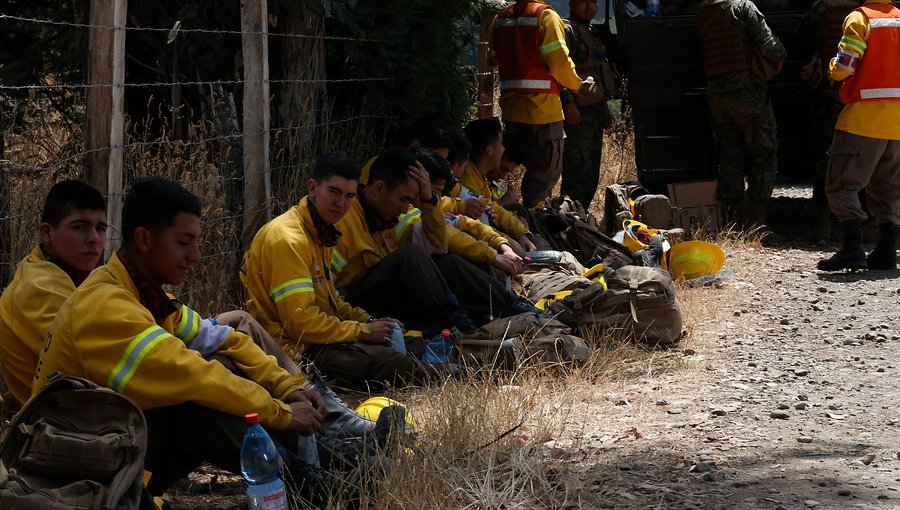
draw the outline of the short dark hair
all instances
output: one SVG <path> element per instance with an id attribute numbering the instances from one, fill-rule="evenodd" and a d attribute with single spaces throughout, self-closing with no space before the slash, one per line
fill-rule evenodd
<path id="1" fill-rule="evenodd" d="M 338 151 L 323 155 L 318 158 L 315 164 L 312 177 L 316 182 L 321 183 L 335 175 L 349 180 L 359 180 L 361 172 L 360 166 L 356 160 L 347 153 Z"/>
<path id="2" fill-rule="evenodd" d="M 406 138 L 403 144 L 407 146 L 414 140 L 418 139 L 423 147 L 432 149 L 451 148 L 451 142 L 450 132 L 434 114 L 427 114 L 415 120 L 409 127 L 406 132 Z"/>
<path id="3" fill-rule="evenodd" d="M 430 182 L 435 182 L 442 179 L 451 186 L 455 183 L 455 179 L 452 173 L 449 162 L 438 155 L 432 150 L 423 148 L 415 148 L 413 153 L 417 161 L 422 164 L 429 176 Z"/>
<path id="4" fill-rule="evenodd" d="M 479 119 L 469 122 L 465 127 L 465 135 L 472 145 L 472 154 L 479 155 L 484 152 L 487 147 L 501 136 L 502 131 L 502 127 L 499 120 L 495 118 L 489 119 Z"/>
<path id="5" fill-rule="evenodd" d="M 513 136 L 504 137 L 503 143 L 505 148 L 502 158 L 502 160 L 511 162 L 516 165 L 521 165 L 525 163 L 524 156 L 524 150 L 520 138 Z"/>
<path id="6" fill-rule="evenodd" d="M 141 227 L 157 232 L 166 227 L 174 225 L 176 216 L 180 213 L 188 213 L 201 217 L 201 205 L 198 197 L 176 182 L 160 177 L 145 177 L 134 181 L 124 200 L 122 215 L 122 231 L 123 243 L 126 247 L 131 244 L 135 230 Z"/>
<path id="7" fill-rule="evenodd" d="M 462 163 L 468 160 L 472 150 L 472 144 L 465 135 L 457 131 L 453 131 L 450 135 L 451 140 L 451 144 L 447 159 L 452 164 Z"/>
<path id="8" fill-rule="evenodd" d="M 101 193 L 89 184 L 75 180 L 66 180 L 57 183 L 51 188 L 45 200 L 40 222 L 49 224 L 55 228 L 75 209 L 85 209 L 106 212 L 106 202 Z"/>
<path id="9" fill-rule="evenodd" d="M 370 185 L 379 180 L 384 182 L 389 190 L 395 189 L 398 185 L 405 184 L 409 179 L 409 166 L 415 166 L 416 159 L 411 150 L 403 147 L 391 147 L 383 150 L 376 158 L 371 167 L 368 183 Z"/>

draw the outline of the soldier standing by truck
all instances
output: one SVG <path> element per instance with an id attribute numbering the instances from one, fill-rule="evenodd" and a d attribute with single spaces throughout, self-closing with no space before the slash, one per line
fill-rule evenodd
<path id="1" fill-rule="evenodd" d="M 846 104 L 838 119 L 830 152 L 825 190 L 831 208 L 840 222 L 842 237 L 842 248 L 832 256 L 818 262 L 818 269 L 828 271 L 847 269 L 897 270 L 896 232 L 900 222 L 900 94 L 900 11 L 887 0 L 870 0 L 846 16 L 837 55 L 829 63 L 830 78 L 842 82 L 839 98 Z M 867 257 L 864 250 L 861 223 L 867 216 L 860 203 L 859 192 L 866 188 L 870 212 L 879 224 L 879 238 L 875 248 Z"/>
<path id="2" fill-rule="evenodd" d="M 707 92 L 715 143 L 719 159 L 717 198 L 723 203 L 726 215 L 726 222 L 746 226 L 759 226 L 765 224 L 765 212 L 773 191 L 777 164 L 777 129 L 766 81 L 779 72 L 786 56 L 785 48 L 773 34 L 761 12 L 748 0 L 703 0 L 697 14 L 697 23 L 700 35 L 705 73 L 707 77 Z M 746 216 L 741 211 L 745 197 L 750 198 Z M 746 193 L 744 179 L 746 175 L 747 180 Z"/>
<path id="3" fill-rule="evenodd" d="M 611 116 L 606 103 L 613 91 L 605 90 L 603 77 L 604 71 L 601 67 L 605 62 L 606 50 L 602 40 L 592 29 L 591 22 L 597 10 L 597 0 L 569 0 L 570 15 L 564 19 L 566 43 L 578 75 L 586 79 L 593 78 L 594 82 L 586 85 L 577 93 L 563 87 L 560 96 L 564 108 L 566 123 L 566 141 L 564 147 L 561 193 L 579 201 L 587 211 L 599 184 L 603 137 L 603 131 L 611 126 Z M 611 86 L 616 84 L 609 79 Z"/>

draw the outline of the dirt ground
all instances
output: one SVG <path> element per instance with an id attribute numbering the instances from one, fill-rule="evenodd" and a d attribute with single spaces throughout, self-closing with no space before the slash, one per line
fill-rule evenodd
<path id="1" fill-rule="evenodd" d="M 900 508 L 900 391 L 896 385 L 900 371 L 900 272 L 820 273 L 814 263 L 834 248 L 833 244 L 812 244 L 804 238 L 809 220 L 808 189 L 781 186 L 769 217 L 779 238 L 763 245 L 739 244 L 727 248 L 726 266 L 737 272 L 717 286 L 681 289 L 690 337 L 675 350 L 650 355 L 636 371 L 585 389 L 585 399 L 567 412 L 574 426 L 546 445 L 568 469 L 566 499 L 553 508 L 700 509 Z M 175 494 L 174 508 L 241 508 L 241 480 L 204 473 L 194 480 L 193 495 Z M 479 508 L 526 508 L 486 503 Z"/>

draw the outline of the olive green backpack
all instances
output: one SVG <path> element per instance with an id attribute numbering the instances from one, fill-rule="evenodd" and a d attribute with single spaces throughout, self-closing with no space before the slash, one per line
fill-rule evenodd
<path id="1" fill-rule="evenodd" d="M 589 338 L 592 334 L 619 331 L 647 347 L 672 347 L 683 337 L 681 308 L 675 294 L 675 287 L 670 274 L 660 268 L 631 265 L 604 272 L 606 290 L 598 283 L 576 290 L 570 296 L 548 303 L 548 307 L 558 320 L 578 330 L 582 337 Z"/>
<path id="2" fill-rule="evenodd" d="M 64 377 L 55 372 L 48 384 L 28 401 L 13 418 L 0 441 L 0 510 L 53 510 L 74 509 L 135 510 L 146 507 L 148 501 L 143 486 L 144 459 L 147 449 L 147 430 L 144 415 L 139 407 L 126 397 L 81 378 Z"/>

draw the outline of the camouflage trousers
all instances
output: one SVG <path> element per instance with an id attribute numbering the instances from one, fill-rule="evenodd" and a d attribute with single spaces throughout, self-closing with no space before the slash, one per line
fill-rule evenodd
<path id="1" fill-rule="evenodd" d="M 562 173 L 563 143 L 564 132 L 562 121 L 548 124 L 536 125 L 511 122 L 506 122 L 504 136 L 518 139 L 524 152 L 523 157 L 526 170 L 521 186 L 522 202 L 527 207 L 533 207 L 551 194 Z"/>
<path id="2" fill-rule="evenodd" d="M 603 134 L 606 118 L 605 105 L 601 103 L 590 107 L 581 108 L 581 122 L 576 125 L 565 124 L 566 139 L 564 148 L 561 193 L 567 195 L 581 203 L 585 210 L 587 210 L 596 193 L 600 177 L 600 166 L 602 154 Z"/>
<path id="3" fill-rule="evenodd" d="M 741 202 L 745 195 L 745 177 L 746 181 L 746 194 L 753 202 L 765 202 L 770 200 L 774 185 L 777 166 L 777 126 L 766 87 L 753 87 L 722 93 L 713 93 L 708 96 L 714 139 L 719 161 L 717 197 L 724 202 Z"/>

